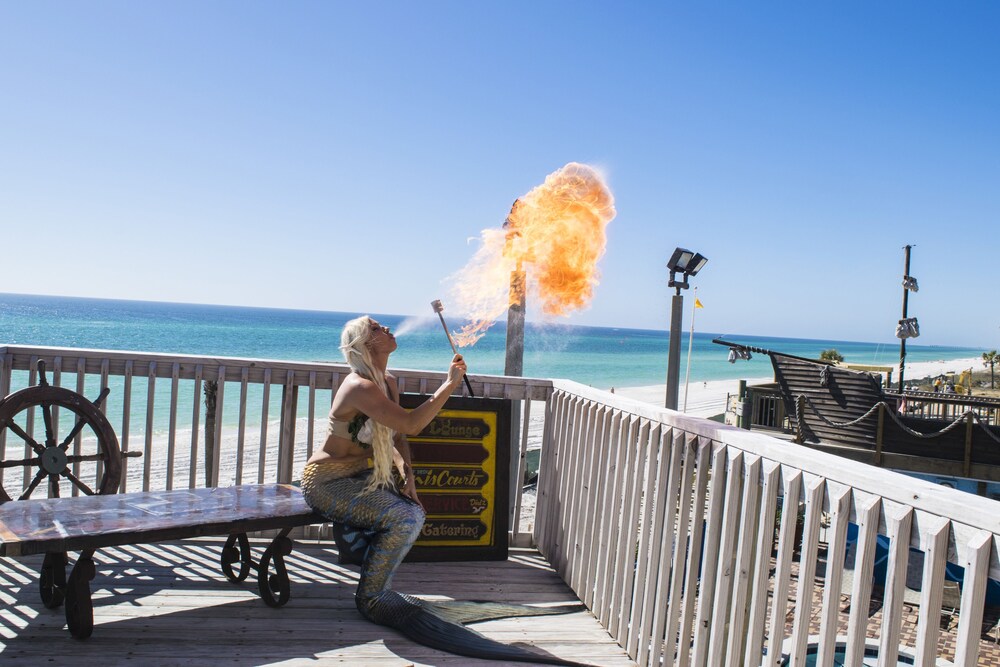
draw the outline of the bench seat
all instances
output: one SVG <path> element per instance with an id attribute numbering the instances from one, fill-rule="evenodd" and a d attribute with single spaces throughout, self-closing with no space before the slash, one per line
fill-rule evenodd
<path id="1" fill-rule="evenodd" d="M 89 583 L 97 572 L 91 557 L 100 548 L 203 536 L 229 535 L 219 562 L 225 577 L 235 582 L 244 580 L 252 568 L 256 573 L 261 597 L 269 606 L 280 607 L 289 599 L 290 587 L 284 560 L 293 547 L 287 535 L 293 528 L 328 521 L 308 507 L 298 487 L 280 484 L 243 486 L 13 501 L 0 505 L 0 556 L 14 557 L 45 553 L 39 584 L 43 604 L 52 609 L 65 602 L 68 629 L 75 638 L 86 638 L 93 632 L 93 611 Z M 246 532 L 280 530 L 258 562 L 253 562 Z M 68 580 L 65 573 L 68 551 L 80 551 Z"/>

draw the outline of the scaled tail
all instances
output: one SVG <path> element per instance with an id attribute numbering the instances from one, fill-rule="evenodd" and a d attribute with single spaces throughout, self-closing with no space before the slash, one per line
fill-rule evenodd
<path id="1" fill-rule="evenodd" d="M 582 604 L 563 605 L 551 607 L 539 607 L 489 602 L 485 601 L 431 601 L 419 600 L 421 606 L 444 619 L 464 625 L 471 623 L 508 618 L 564 614 L 585 611 L 586 607 Z"/>
<path id="2" fill-rule="evenodd" d="M 580 611 L 583 605 L 552 607 L 534 607 L 493 603 L 455 602 L 430 602 L 386 590 L 374 604 L 370 605 L 366 614 L 371 620 L 394 628 L 412 640 L 426 646 L 464 656 L 485 659 L 527 662 L 575 667 L 590 667 L 582 663 L 566 660 L 518 645 L 510 645 L 495 641 L 465 626 L 464 623 L 511 617 L 547 615 Z"/>

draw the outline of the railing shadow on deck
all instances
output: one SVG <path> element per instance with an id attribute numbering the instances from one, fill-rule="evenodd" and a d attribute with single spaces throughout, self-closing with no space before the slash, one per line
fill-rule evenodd
<path id="1" fill-rule="evenodd" d="M 541 552 L 610 633 L 639 665 L 761 665 L 802 664 L 807 652 L 818 652 L 821 664 L 830 664 L 838 645 L 850 664 L 859 664 L 867 636 L 874 637 L 885 664 L 893 664 L 901 643 L 911 647 L 918 664 L 972 665 L 996 644 L 982 640 L 985 592 L 990 578 L 999 579 L 1000 506 L 995 502 L 704 419 L 693 418 L 567 381 L 472 375 L 476 395 L 513 399 L 520 407 L 512 451 L 512 479 L 519 480 L 528 444 L 541 445 L 542 455 L 532 537 Z M 123 490 L 225 485 L 263 481 L 288 482 L 315 446 L 333 392 L 347 373 L 345 365 L 8 345 L 0 348 L 0 395 L 35 382 L 34 362 L 44 358 L 53 374 L 52 381 L 88 394 L 112 386 L 106 410 L 125 449 L 145 453 L 123 478 Z M 945 571 L 947 563 L 965 568 L 957 624 L 941 618 Z M 404 392 L 431 393 L 441 384 L 442 373 L 396 370 Z M 906 586 L 910 549 L 924 553 L 916 604 Z M 512 485 L 513 540 L 527 539 L 520 525 L 520 484 Z M 216 404 L 210 416 L 202 412 L 203 383 L 216 381 Z M 872 583 L 876 565 L 885 569 L 884 588 Z M 213 427 L 203 435 L 203 419 L 211 416 Z"/>
<path id="2" fill-rule="evenodd" d="M 293 592 L 288 604 L 279 610 L 261 603 L 252 581 L 228 583 L 219 569 L 219 554 L 225 540 L 219 538 L 196 538 L 187 540 L 110 548 L 99 552 L 95 584 L 97 630 L 86 642 L 74 641 L 66 635 L 63 610 L 41 608 L 36 581 L 42 555 L 0 561 L 0 581 L 6 594 L 0 620 L 0 662 L 95 665 L 134 662 L 157 665 L 202 664 L 260 665 L 264 664 L 451 665 L 486 667 L 497 662 L 458 657 L 413 642 L 368 621 L 357 612 L 352 595 L 358 579 L 358 567 L 338 565 L 334 546 L 304 542 L 287 557 Z M 485 580 L 478 564 L 452 564 L 447 578 L 432 563 L 409 564 L 395 578 L 399 589 L 425 597 L 462 599 L 462 594 L 499 600 L 515 595 L 526 602 L 577 606 L 572 594 L 535 551 L 517 550 Z M 531 637 L 539 652 L 566 651 L 559 630 L 586 640 L 575 656 L 612 656 L 613 665 L 630 664 L 605 635 L 600 643 L 588 639 L 601 630 L 592 619 L 579 619 L 576 614 L 556 617 L 547 630 L 525 619 L 476 627 L 498 639 Z M 259 553 L 269 542 L 261 539 L 252 545 Z M 534 585 L 527 595 L 520 589 Z"/>

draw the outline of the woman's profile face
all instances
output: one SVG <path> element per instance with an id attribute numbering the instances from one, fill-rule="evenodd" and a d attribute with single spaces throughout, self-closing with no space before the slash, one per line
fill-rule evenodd
<path id="1" fill-rule="evenodd" d="M 369 318 L 369 338 L 367 344 L 373 352 L 379 352 L 388 354 L 397 349 L 398 345 L 388 326 L 381 326 L 376 320 Z"/>

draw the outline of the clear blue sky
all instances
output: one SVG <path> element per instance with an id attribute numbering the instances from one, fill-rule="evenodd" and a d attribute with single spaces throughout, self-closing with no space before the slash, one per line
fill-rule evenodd
<path id="1" fill-rule="evenodd" d="M 670 321 L 666 261 L 676 245 L 703 252 L 711 261 L 693 281 L 699 288 L 698 331 L 891 342 L 902 299 L 903 245 L 913 243 L 912 270 L 922 288 L 910 298 L 910 315 L 920 318 L 922 343 L 1000 348 L 1000 224 L 1000 4 L 886 2 L 769 3 L 591 2 L 61 2 L 0 0 L 0 223 L 3 243 L 0 291 L 26 293 L 430 315 L 429 301 L 447 294 L 443 280 L 471 258 L 480 230 L 501 224 L 513 200 L 570 160 L 590 163 L 606 171 L 618 205 L 594 302 L 568 323 L 664 329 Z"/>

